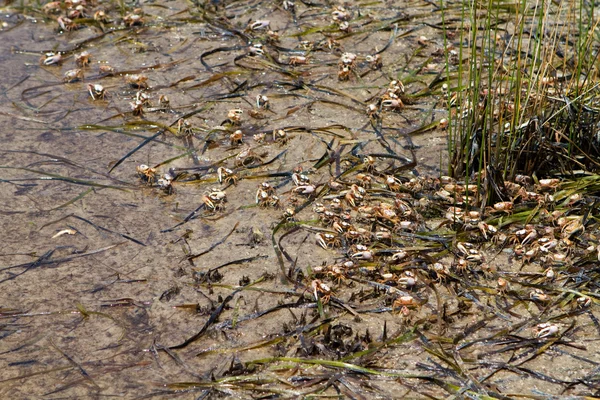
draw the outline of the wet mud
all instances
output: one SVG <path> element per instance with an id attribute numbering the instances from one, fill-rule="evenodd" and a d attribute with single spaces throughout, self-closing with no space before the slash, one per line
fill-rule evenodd
<path id="1" fill-rule="evenodd" d="M 0 238 L 0 398 L 14 398 L 295 398 L 317 396 L 348 398 L 429 398 L 477 396 L 547 398 L 552 395 L 592 395 L 597 392 L 598 325 L 594 282 L 582 286 L 577 268 L 560 263 L 556 277 L 548 277 L 544 262 L 525 263 L 512 251 L 482 239 L 480 228 L 458 234 L 444 215 L 453 203 L 436 198 L 446 166 L 447 133 L 439 123 L 447 114 L 441 89 L 446 68 L 445 39 L 439 6 L 425 1 L 350 4 L 272 1 L 194 2 L 171 1 L 138 3 L 88 2 L 84 13 L 64 30 L 56 20 L 70 11 L 64 4 L 56 13 L 33 2 L 6 4 L 3 14 L 0 97 Z M 483 259 L 458 268 L 457 242 L 478 242 Z M 334 226 L 347 212 L 355 229 Z M 539 333 L 541 323 L 557 324 L 558 332 Z M 87 50 L 90 64 L 77 66 L 76 57 Z M 50 52 L 61 54 L 61 63 L 46 65 Z M 542 287 L 550 301 L 530 294 Z M 327 221 L 320 206 L 337 215 Z M 506 279 L 508 287 L 499 287 L 498 278 Z M 72 80 L 65 72 L 80 69 Z"/>

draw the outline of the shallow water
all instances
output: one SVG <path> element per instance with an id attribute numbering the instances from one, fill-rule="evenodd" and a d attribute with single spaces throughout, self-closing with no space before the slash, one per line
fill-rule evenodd
<path id="1" fill-rule="evenodd" d="M 283 398 L 314 394 L 368 398 L 441 396 L 452 391 L 435 381 L 436 377 L 479 392 L 560 394 L 565 386 L 527 371 L 537 371 L 567 382 L 590 374 L 600 360 L 593 346 L 598 337 L 592 312 L 569 318 L 578 327 L 566 342 L 527 362 L 531 349 L 519 354 L 519 365 L 496 371 L 499 364 L 512 362 L 517 350 L 494 353 L 484 340 L 465 348 L 456 346 L 481 338 L 530 336 L 531 325 L 546 319 L 544 306 L 527 302 L 509 306 L 494 290 L 495 274 L 477 274 L 479 288 L 424 279 L 412 293 L 424 302 L 405 317 L 390 308 L 395 296 L 358 281 L 327 280 L 340 302 L 331 301 L 319 312 L 308 276 L 312 268 L 341 260 L 347 249 L 323 249 L 315 244 L 315 198 L 297 193 L 290 174 L 301 167 L 322 197 L 328 181 L 373 153 L 376 171 L 395 171 L 396 177 L 440 176 L 447 133 L 436 127 L 423 134 L 412 132 L 445 116 L 438 84 L 428 87 L 444 70 L 442 32 L 422 23 L 441 24 L 439 9 L 428 2 L 377 2 L 349 7 L 350 34 L 344 34 L 331 19 L 334 4 L 297 4 L 294 14 L 277 2 L 213 2 L 205 6 L 173 1 L 140 3 L 143 25 L 126 26 L 121 19 L 135 7 L 128 4 L 100 3 L 89 10 L 105 9 L 110 23 L 87 23 L 77 30 L 59 33 L 55 17 L 42 14 L 37 4 L 5 9 L 0 107 L 2 155 L 0 178 L 2 327 L 0 331 L 0 393 L 2 398 L 78 398 L 121 397 L 198 398 L 228 394 L 244 398 L 280 392 Z M 403 335 L 372 354 L 351 356 L 346 362 L 390 373 L 371 377 L 345 369 L 311 366 L 288 361 L 244 364 L 269 357 L 295 357 L 331 361 Z M 375 130 L 365 109 L 395 79 L 405 81 L 405 108 L 383 111 L 381 128 Z M 125 80 L 131 74 L 147 75 L 149 102 L 141 116 L 132 115 L 130 104 L 138 91 Z M 135 171 L 141 163 L 156 167 L 159 177 L 173 168 L 172 194 L 144 182 Z M 280 208 L 256 207 L 257 187 L 264 181 L 274 187 L 281 200 Z M 74 56 L 86 49 L 92 57 L 79 82 L 64 83 L 64 72 L 76 68 Z M 347 81 L 337 79 L 341 51 L 357 53 L 358 60 Z M 219 186 L 228 200 L 214 211 L 203 205 L 203 197 Z M 267 20 L 280 39 L 269 44 L 266 32 L 245 30 L 250 21 Z M 490 269 L 517 270 L 518 265 L 502 254 L 489 256 Z M 51 50 L 66 53 L 61 65 L 40 66 L 40 57 Z M 218 182 L 217 167 L 232 168 L 240 178 L 235 185 Z M 300 225 L 280 225 L 285 208 L 296 208 Z M 264 43 L 265 56 L 248 56 L 248 37 Z M 88 84 L 102 84 L 107 98 L 94 101 L 88 91 Z M 371 69 L 365 57 L 383 49 L 381 69 Z M 240 126 L 227 123 L 229 109 L 243 109 Z M 186 137 L 175 128 L 183 116 L 191 125 L 193 134 Z M 270 109 L 257 110 L 256 96 L 268 95 Z M 440 367 L 439 342 L 453 361 Z M 256 157 L 236 162 L 236 155 L 250 147 Z M 290 65 L 290 57 L 306 54 L 309 62 Z M 229 134 L 242 129 L 242 143 L 231 143 Z M 99 74 L 101 64 L 116 68 L 113 76 Z M 574 385 L 568 393 L 587 393 L 586 385 Z M 301 39 L 315 42 L 312 52 L 302 49 Z M 169 96 L 170 108 L 160 108 L 159 96 Z M 285 129 L 285 141 L 273 137 L 273 130 Z M 364 268 L 383 271 L 384 264 L 366 264 Z M 255 140 L 253 134 L 266 133 L 263 143 Z M 281 263 L 273 243 L 282 248 Z M 338 45 L 326 41 L 337 37 Z"/>

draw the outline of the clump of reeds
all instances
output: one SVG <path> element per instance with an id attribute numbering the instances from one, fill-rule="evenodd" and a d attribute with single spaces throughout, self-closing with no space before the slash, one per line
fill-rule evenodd
<path id="1" fill-rule="evenodd" d="M 459 59 L 453 65 L 451 57 L 447 58 L 447 73 L 450 92 L 447 103 L 451 121 L 448 140 L 450 176 L 484 182 L 485 175 L 496 171 L 504 180 L 513 180 L 518 173 L 539 178 L 550 176 L 571 175 L 576 171 L 592 171 L 600 168 L 600 108 L 598 104 L 597 25 L 593 19 L 593 4 L 584 1 L 500 3 L 491 1 L 464 4 L 458 11 L 444 4 L 444 18 L 449 19 L 453 13 L 460 14 L 462 20 L 453 50 Z M 451 50 L 452 44 L 448 38 L 447 48 Z"/>

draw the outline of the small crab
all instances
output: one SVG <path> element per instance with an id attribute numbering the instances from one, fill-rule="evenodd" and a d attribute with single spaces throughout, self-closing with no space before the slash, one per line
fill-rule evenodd
<path id="1" fill-rule="evenodd" d="M 75 56 L 75 60 L 76 64 L 80 67 L 84 67 L 88 65 L 89 65 L 91 58 L 90 53 L 87 51 L 83 51 L 83 52 Z"/>
<path id="2" fill-rule="evenodd" d="M 132 114 L 135 116 L 142 116 L 144 111 L 143 109 L 144 103 L 138 100 L 137 100 L 134 102 L 130 102 L 130 105 L 132 110 Z"/>
<path id="3" fill-rule="evenodd" d="M 99 84 L 88 84 L 88 91 L 93 100 L 104 100 L 107 93 L 103 86 Z"/>
<path id="4" fill-rule="evenodd" d="M 381 220 L 391 222 L 395 224 L 399 222 L 398 216 L 391 205 L 387 203 L 382 203 L 378 206 L 374 206 L 373 209 L 374 215 Z"/>
<path id="5" fill-rule="evenodd" d="M 353 53 L 347 52 L 346 52 L 341 55 L 338 64 L 341 68 L 343 66 L 347 66 L 351 69 L 355 67 L 357 58 L 357 55 Z"/>
<path id="6" fill-rule="evenodd" d="M 169 173 L 167 173 L 157 180 L 157 186 L 167 194 L 172 194 L 174 190 L 172 184 L 173 180 L 173 176 Z"/>
<path id="7" fill-rule="evenodd" d="M 207 207 L 213 211 L 222 209 L 224 208 L 224 204 L 226 201 L 226 193 L 217 188 L 213 188 L 210 192 L 205 193 L 202 197 L 203 202 Z"/>
<path id="8" fill-rule="evenodd" d="M 265 95 L 257 95 L 256 98 L 256 104 L 257 108 L 262 109 L 268 110 L 270 107 L 270 102 L 269 98 Z"/>
<path id="9" fill-rule="evenodd" d="M 230 169 L 223 167 L 219 167 L 217 171 L 217 172 L 219 183 L 231 184 L 235 185 L 237 183 L 238 179 L 237 174 L 236 176 L 235 172 Z"/>
<path id="10" fill-rule="evenodd" d="M 68 18 L 74 19 L 81 18 L 85 18 L 87 15 L 86 11 L 84 6 L 80 4 L 81 5 L 78 5 L 74 8 L 70 8 L 67 10 L 67 14 Z"/>
<path id="11" fill-rule="evenodd" d="M 288 64 L 294 66 L 299 65 L 303 65 L 308 64 L 309 58 L 305 56 L 291 56 L 288 60 Z"/>
<path id="12" fill-rule="evenodd" d="M 145 92 L 141 90 L 136 93 L 136 101 L 138 101 L 142 102 L 144 106 L 150 106 L 150 96 Z"/>
<path id="13" fill-rule="evenodd" d="M 329 233 L 317 233 L 315 236 L 316 242 L 318 245 L 325 249 L 339 247 L 341 244 L 340 238 L 337 235 Z"/>
<path id="14" fill-rule="evenodd" d="M 324 283 L 317 279 L 316 279 L 311 282 L 311 288 L 313 289 L 313 293 L 316 302 L 320 299 L 323 304 L 325 304 L 329 301 L 332 291 L 328 285 Z"/>
<path id="15" fill-rule="evenodd" d="M 148 87 L 148 82 L 147 84 L 148 77 L 144 75 L 135 74 L 133 75 L 127 75 L 126 78 L 126 82 L 131 86 L 134 88 L 141 89 L 147 89 Z"/>
<path id="16" fill-rule="evenodd" d="M 156 177 L 156 169 L 152 168 L 145 164 L 141 164 L 136 167 L 136 171 L 139 177 L 143 180 L 149 183 L 155 182 L 154 181 Z"/>
<path id="17" fill-rule="evenodd" d="M 248 48 L 248 52 L 250 56 L 263 56 L 264 54 L 263 45 L 260 43 L 253 43 L 255 44 L 251 44 Z"/>
<path id="18" fill-rule="evenodd" d="M 141 25 L 145 22 L 142 16 L 138 14 L 132 13 L 126 15 L 123 19 L 124 24 L 130 27 L 137 25 Z"/>
<path id="19" fill-rule="evenodd" d="M 501 277 L 500 276 L 497 280 L 497 288 L 500 293 L 504 293 L 508 290 L 509 286 L 508 281 L 505 279 Z"/>
<path id="20" fill-rule="evenodd" d="M 83 71 L 80 69 L 75 69 L 71 70 L 68 70 L 64 75 L 64 82 L 69 83 L 75 82 L 83 79 L 84 77 Z"/>
<path id="21" fill-rule="evenodd" d="M 53 1 L 46 4 L 42 7 L 42 11 L 45 13 L 50 14 L 55 14 L 60 12 L 61 8 L 62 5 L 60 1 Z"/>
<path id="22" fill-rule="evenodd" d="M 233 125 L 239 125 L 241 122 L 241 118 L 243 114 L 243 110 L 238 108 L 236 109 L 232 109 L 228 111 L 227 117 L 227 121 Z"/>
<path id="23" fill-rule="evenodd" d="M 383 100 L 381 104 L 384 109 L 393 110 L 399 110 L 403 108 L 404 108 L 404 104 L 400 98 L 389 98 L 385 100 Z"/>
<path id="24" fill-rule="evenodd" d="M 365 59 L 369 64 L 371 69 L 376 70 L 380 69 L 384 66 L 382 62 L 381 57 L 378 53 L 374 55 L 369 55 L 365 57 Z"/>
<path id="25" fill-rule="evenodd" d="M 398 280 L 398 284 L 406 288 L 409 288 L 415 286 L 417 282 L 417 278 L 415 274 L 413 272 L 409 271 L 405 271 L 402 276 Z"/>
<path id="26" fill-rule="evenodd" d="M 559 328 L 556 324 L 548 323 L 541 323 L 543 324 L 538 324 L 535 328 L 535 334 L 536 338 L 544 338 L 555 335 L 559 332 Z"/>
<path id="27" fill-rule="evenodd" d="M 51 53 L 47 53 L 41 58 L 41 63 L 46 66 L 53 65 L 58 65 L 62 63 L 62 58 L 63 60 L 61 53 L 57 53 L 49 52 Z"/>
<path id="28" fill-rule="evenodd" d="M 295 187 L 292 191 L 295 193 L 299 193 L 300 194 L 309 196 L 313 194 L 316 190 L 316 186 L 312 184 L 306 184 L 308 185 L 303 185 Z"/>
<path id="29" fill-rule="evenodd" d="M 387 184 L 389 190 L 392 191 L 399 191 L 402 185 L 402 182 L 397 178 L 392 175 L 387 175 L 386 178 L 386 186 Z"/>
<path id="30" fill-rule="evenodd" d="M 310 183 L 310 179 L 307 175 L 300 173 L 294 172 L 292 175 L 292 179 L 293 183 L 297 186 L 305 185 Z"/>
<path id="31" fill-rule="evenodd" d="M 258 30 L 262 30 L 267 29 L 270 25 L 270 21 L 268 20 L 258 20 L 252 23 L 248 26 L 249 30 L 255 31 Z"/>
<path id="32" fill-rule="evenodd" d="M 504 212 L 511 213 L 514 205 L 513 202 L 507 201 L 503 201 L 505 202 L 499 202 L 494 204 L 493 207 L 493 212 Z"/>
<path id="33" fill-rule="evenodd" d="M 159 104 L 162 109 L 166 110 L 170 109 L 170 101 L 167 95 L 161 94 L 159 97 Z"/>
<path id="34" fill-rule="evenodd" d="M 177 135 L 180 136 L 189 136 L 193 135 L 193 128 L 190 122 L 184 119 L 185 118 L 180 118 L 177 122 Z"/>
<path id="35" fill-rule="evenodd" d="M 550 297 L 541 290 L 536 288 L 537 289 L 535 289 L 531 291 L 529 296 L 531 300 L 536 301 L 542 302 L 546 302 L 550 300 Z"/>
<path id="36" fill-rule="evenodd" d="M 262 162 L 262 158 L 251 149 L 247 148 L 238 153 L 235 158 L 235 162 L 236 166 L 241 167 L 246 167 L 253 164 Z"/>
<path id="37" fill-rule="evenodd" d="M 288 136 L 286 131 L 282 129 L 275 129 L 277 130 L 273 130 L 273 134 L 272 134 L 274 142 L 279 144 L 282 145 L 286 143 L 290 140 L 290 137 Z"/>
<path id="38" fill-rule="evenodd" d="M 543 179 L 539 180 L 539 188 L 541 191 L 545 191 L 552 190 L 557 188 L 560 182 L 560 179 L 554 178 L 550 178 L 548 179 Z"/>
<path id="39" fill-rule="evenodd" d="M 374 253 L 365 246 L 360 244 L 359 244 L 355 246 L 356 251 L 349 256 L 353 259 L 368 261 L 372 261 L 374 256 Z"/>
<path id="40" fill-rule="evenodd" d="M 351 70 L 350 66 L 346 65 L 342 65 L 344 66 L 341 66 L 339 71 L 338 72 L 338 80 L 342 81 L 346 81 L 349 80 L 351 72 Z"/>
<path id="41" fill-rule="evenodd" d="M 403 307 L 414 307 L 420 304 L 418 302 L 413 296 L 408 295 L 404 295 L 399 297 L 393 302 L 392 307 L 393 308 L 395 309 Z"/>
<path id="42" fill-rule="evenodd" d="M 112 66 L 108 65 L 100 65 L 99 68 L 99 73 L 103 75 L 111 76 L 114 75 L 115 71 L 115 70 Z"/>
<path id="43" fill-rule="evenodd" d="M 237 130 L 231 134 L 230 137 L 230 143 L 232 146 L 237 145 L 239 145 L 243 143 L 243 133 L 241 130 Z"/>
<path id="44" fill-rule="evenodd" d="M 96 21 L 100 22 L 104 22 L 104 23 L 108 22 L 108 18 L 104 10 L 99 10 L 94 13 L 93 18 Z"/>
<path id="45" fill-rule="evenodd" d="M 341 7 L 336 7 L 332 13 L 331 13 L 333 21 L 337 22 L 350 20 L 352 17 L 351 13 L 346 10 L 345 8 Z"/>
<path id="46" fill-rule="evenodd" d="M 61 30 L 67 32 L 75 30 L 79 28 L 79 24 L 78 26 L 72 19 L 65 17 L 58 17 L 57 20 L 58 25 Z"/>

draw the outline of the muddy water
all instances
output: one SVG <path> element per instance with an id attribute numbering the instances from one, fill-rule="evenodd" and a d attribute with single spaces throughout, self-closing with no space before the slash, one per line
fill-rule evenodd
<path id="1" fill-rule="evenodd" d="M 510 308 L 481 292 L 481 301 L 463 296 L 461 285 L 430 280 L 413 290 L 424 303 L 403 316 L 389 307 L 396 296 L 363 283 L 324 278 L 340 302 L 329 301 L 320 313 L 314 299 L 310 269 L 341 260 L 347 249 L 323 249 L 315 244 L 315 199 L 296 190 L 290 174 L 301 169 L 324 197 L 326 183 L 370 154 L 387 154 L 395 157 L 375 157 L 375 171 L 396 171 L 396 177 L 439 176 L 444 162 L 445 132 L 437 127 L 424 134 L 412 132 L 445 116 L 438 85 L 429 86 L 444 69 L 442 32 L 421 23 L 441 24 L 439 9 L 427 2 L 376 2 L 348 8 L 348 16 L 332 22 L 333 4 L 297 4 L 293 13 L 289 2 L 215 2 L 204 5 L 174 1 L 136 4 L 101 3 L 87 6 L 89 15 L 101 9 L 108 15 L 106 23 L 83 20 L 80 29 L 62 33 L 53 15 L 41 12 L 38 3 L 4 10 L 2 38 L 0 215 L 1 267 L 0 393 L 2 398 L 98 398 L 106 396 L 176 398 L 233 395 L 243 398 L 273 392 L 292 397 L 318 393 L 359 398 L 440 395 L 446 392 L 433 377 L 473 390 L 506 393 L 560 393 L 564 386 L 517 369 L 501 370 L 480 384 L 485 375 L 511 359 L 509 354 L 490 355 L 485 340 L 459 351 L 456 344 L 501 334 L 504 329 L 530 337 L 528 319 L 538 319 L 544 308 L 534 304 Z M 523 366 L 567 382 L 585 376 L 600 361 L 594 351 L 592 320 L 583 316 L 570 349 L 556 348 Z M 368 377 L 351 371 L 286 362 L 244 364 L 269 357 L 296 357 L 331 361 L 406 333 L 406 337 L 367 356 L 350 358 L 347 362 L 390 373 Z M 405 82 L 404 108 L 381 110 L 381 125 L 373 124 L 365 109 L 396 79 Z M 483 317 L 483 327 L 460 339 L 441 342 L 465 372 L 452 372 L 434 356 L 431 338 L 454 338 Z M 139 90 L 125 80 L 131 74 L 146 75 L 149 100 L 142 115 L 133 115 L 131 106 Z M 172 191 L 166 191 L 141 179 L 135 169 L 142 163 L 156 168 L 159 177 L 172 170 Z M 281 198 L 279 207 L 256 207 L 257 187 L 267 181 Z M 76 68 L 74 56 L 85 50 L 92 56 L 79 81 L 64 82 L 64 72 Z M 340 55 L 345 51 L 359 55 L 346 81 L 338 79 Z M 225 191 L 227 201 L 213 210 L 202 204 L 215 187 Z M 246 31 L 249 23 L 267 19 L 280 40 L 274 42 L 264 30 Z M 61 65 L 40 65 L 40 57 L 50 51 L 64 52 Z M 240 180 L 218 183 L 218 167 L 234 169 Z M 128 26 L 122 19 L 138 6 L 144 23 Z M 93 100 L 87 85 L 100 84 L 106 90 L 105 99 Z M 382 68 L 371 68 L 365 57 L 380 52 Z M 297 209 L 299 215 L 277 228 L 287 208 Z M 183 117 L 191 126 L 190 136 L 177 131 L 177 121 Z M 239 125 L 227 121 L 229 109 L 242 109 Z M 249 54 L 249 43 L 262 43 L 265 56 Z M 259 109 L 255 103 L 257 95 L 269 96 L 269 109 Z M 502 252 L 490 264 L 511 268 Z M 242 143 L 232 143 L 229 135 L 239 128 L 243 133 Z M 332 326 L 341 333 L 342 345 L 330 340 Z M 272 240 L 273 233 L 283 252 L 280 262 Z M 109 75 L 99 73 L 99 67 L 110 65 L 116 71 Z M 479 285 L 493 287 L 492 275 L 483 277 Z M 345 18 L 351 26 L 347 34 L 338 28 Z M 254 159 L 235 157 L 250 148 Z M 285 139 L 272 136 L 276 129 L 286 130 Z M 168 96 L 170 107 L 161 106 L 159 96 Z M 405 373 L 432 379 L 397 378 Z M 191 386 L 173 386 L 180 382 L 197 382 Z M 584 386 L 576 386 L 573 393 L 585 392 Z M 253 135 L 267 134 L 262 142 Z"/>

